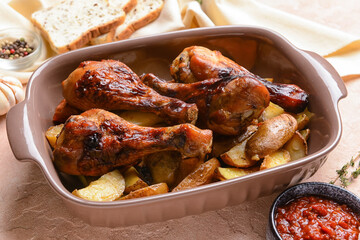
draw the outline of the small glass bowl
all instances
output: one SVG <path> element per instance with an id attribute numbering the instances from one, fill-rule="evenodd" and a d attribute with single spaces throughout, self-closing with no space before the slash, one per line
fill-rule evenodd
<path id="1" fill-rule="evenodd" d="M 23 70 L 32 66 L 38 58 L 40 54 L 42 42 L 40 36 L 37 32 L 25 29 L 19 28 L 10 28 L 6 29 L 0 30 L 0 46 L 6 40 L 12 42 L 23 37 L 30 46 L 34 48 L 32 52 L 28 55 L 24 57 L 15 59 L 8 59 L 0 58 L 0 68 L 6 70 Z"/>

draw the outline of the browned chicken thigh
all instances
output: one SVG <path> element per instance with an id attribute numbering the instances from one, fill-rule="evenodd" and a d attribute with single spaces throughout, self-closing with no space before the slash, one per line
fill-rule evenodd
<path id="1" fill-rule="evenodd" d="M 171 75 L 176 82 L 188 83 L 192 83 L 212 78 L 219 78 L 226 77 L 232 75 L 242 75 L 247 74 L 250 72 L 247 70 L 228 58 L 224 57 L 219 51 L 212 51 L 207 48 L 199 46 L 190 46 L 192 47 L 185 48 L 173 62 L 170 67 L 170 71 Z"/>
<path id="2" fill-rule="evenodd" d="M 227 135 L 236 135 L 240 133 L 250 124 L 252 120 L 258 118 L 264 109 L 269 103 L 269 93 L 265 87 L 253 77 L 249 75 L 230 76 L 222 78 L 214 78 L 192 83 L 173 83 L 167 82 L 158 78 L 152 74 L 147 74 L 141 77 L 143 82 L 157 91 L 161 94 L 181 99 L 186 102 L 194 103 L 198 106 L 199 112 L 199 119 L 201 124 L 217 133 Z"/>
<path id="3" fill-rule="evenodd" d="M 67 79 L 63 81 L 62 85 L 63 89 L 63 95 L 67 103 L 76 108 L 83 111 L 95 108 L 100 108 L 111 111 L 118 110 L 134 110 L 155 113 L 171 124 L 186 123 L 195 123 L 197 116 L 197 108 L 195 104 L 186 103 L 180 100 L 159 95 L 158 93 L 141 82 L 138 76 L 127 66 L 123 63 L 115 60 L 104 60 L 100 61 L 88 61 L 82 62 L 78 68 L 71 73 Z M 61 112 L 59 111 L 59 117 Z"/>
<path id="4" fill-rule="evenodd" d="M 82 111 L 68 104 L 64 98 L 58 105 L 55 110 L 53 117 L 53 122 L 56 124 L 64 123 L 71 115 L 77 115 L 82 113 Z"/>
<path id="5" fill-rule="evenodd" d="M 135 164 L 138 160 L 147 155 L 158 152 L 167 151 L 176 151 L 180 152 L 183 158 L 194 157 L 199 158 L 203 158 L 211 151 L 212 143 L 212 132 L 209 130 L 202 130 L 191 124 L 182 124 L 170 127 L 155 128 L 139 126 L 126 121 L 117 115 L 107 111 L 99 109 L 93 109 L 85 112 L 80 115 L 73 115 L 65 122 L 64 127 L 59 136 L 53 153 L 54 157 L 54 161 L 59 170 L 66 173 L 74 175 L 99 176 L 117 167 Z"/>
<path id="6" fill-rule="evenodd" d="M 212 78 L 221 78 L 233 75 L 251 75 L 263 84 L 265 85 L 269 92 L 271 101 L 283 107 L 286 111 L 297 112 L 304 110 L 308 103 L 308 95 L 304 90 L 293 84 L 289 84 L 273 83 L 253 74 L 243 67 L 223 55 L 218 51 L 212 51 L 207 48 L 199 46 L 190 46 L 192 47 L 185 48 L 173 62 L 170 68 L 170 71 L 172 76 L 176 82 L 191 83 Z"/>

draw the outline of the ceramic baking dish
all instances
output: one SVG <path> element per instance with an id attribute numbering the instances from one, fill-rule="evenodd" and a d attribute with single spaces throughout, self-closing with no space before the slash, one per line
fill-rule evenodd
<path id="1" fill-rule="evenodd" d="M 85 48 L 60 55 L 49 60 L 35 71 L 28 84 L 25 100 L 11 109 L 7 116 L 7 129 L 9 141 L 15 157 L 21 161 L 32 161 L 38 164 L 50 185 L 62 199 L 72 213 L 93 225 L 110 226 L 121 226 L 159 221 L 196 214 L 237 204 L 263 196 L 292 185 L 313 175 L 327 159 L 327 155 L 337 145 L 342 132 L 340 116 L 337 105 L 339 100 L 347 95 L 347 91 L 339 75 L 328 62 L 316 54 L 298 49 L 278 34 L 266 29 L 243 26 L 228 26 L 221 27 L 186 30 Z M 52 163 L 52 151 L 43 133 L 52 125 L 52 118 L 55 108 L 62 98 L 61 83 L 83 60 L 117 59 L 124 62 L 138 74 L 151 72 L 165 79 L 170 79 L 169 64 L 186 46 L 199 45 L 218 50 L 262 77 L 273 77 L 275 81 L 284 82 L 291 81 L 306 90 L 310 95 L 310 110 L 316 114 L 310 124 L 311 134 L 309 141 L 309 156 L 278 167 L 258 172 L 239 178 L 214 183 L 184 191 L 131 200 L 110 202 L 92 202 L 75 197 L 71 193 L 79 179 L 59 174 Z"/>

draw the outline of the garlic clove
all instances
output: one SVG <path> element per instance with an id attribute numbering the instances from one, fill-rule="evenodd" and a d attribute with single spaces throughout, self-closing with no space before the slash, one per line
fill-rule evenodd
<path id="1" fill-rule="evenodd" d="M 21 81 L 14 77 L 7 76 L 2 78 L 3 79 L 5 84 L 10 87 L 13 91 L 16 99 L 16 103 L 18 103 L 24 100 L 25 96 L 25 95 Z"/>
<path id="2" fill-rule="evenodd" d="M 9 101 L 8 101 L 6 96 L 1 90 L 0 93 L 0 116 L 6 114 L 9 110 L 11 107 Z"/>
<path id="3" fill-rule="evenodd" d="M 9 104 L 11 107 L 15 105 L 16 104 L 16 100 L 14 92 L 12 90 L 8 85 L 1 82 L 0 83 L 0 89 L 7 99 Z"/>
<path id="4" fill-rule="evenodd" d="M 6 114 L 12 106 L 24 100 L 25 95 L 23 89 L 23 87 L 21 83 L 17 78 L 8 76 L 0 76 L 0 115 Z"/>
<path id="5" fill-rule="evenodd" d="M 16 99 L 16 103 L 18 103 L 24 100 L 25 95 L 23 90 L 23 86 L 21 82 L 21 81 L 14 77 L 8 76 L 4 76 L 6 77 L 2 77 L 2 82 L 11 88 L 14 92 Z M 1 82 L 1 78 L 0 76 L 0 80 Z"/>

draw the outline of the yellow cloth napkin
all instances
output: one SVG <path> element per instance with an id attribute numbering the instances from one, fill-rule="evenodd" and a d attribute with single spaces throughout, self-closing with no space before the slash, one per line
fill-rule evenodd
<path id="1" fill-rule="evenodd" d="M 133 34 L 131 38 L 165 32 L 173 31 L 186 28 L 201 27 L 235 24 L 250 25 L 269 28 L 283 35 L 296 46 L 302 49 L 313 51 L 325 57 L 334 66 L 341 76 L 349 78 L 350 77 L 360 76 L 360 37 L 351 35 L 322 25 L 275 9 L 260 3 L 255 0 L 202 0 L 202 4 L 194 0 L 165 0 L 165 5 L 158 19 L 145 27 L 140 29 Z M 15 26 L 20 26 L 31 29 L 33 28 L 29 20 L 31 13 L 35 11 L 52 5 L 62 0 L 6 0 L 0 3 L 0 29 Z M 0 74 L 9 75 L 17 77 L 25 84 L 33 71 L 45 60 L 54 54 L 45 44 L 40 58 L 34 66 L 21 72 L 13 72 L 0 70 Z"/>
<path id="2" fill-rule="evenodd" d="M 202 8 L 206 14 L 213 21 L 215 25 L 222 25 L 237 24 L 250 25 L 269 28 L 283 35 L 296 46 L 302 49 L 315 52 L 325 57 L 335 68 L 341 76 L 360 76 L 360 37 L 351 35 L 322 25 L 278 10 L 265 5 L 253 0 L 203 0 Z"/>

